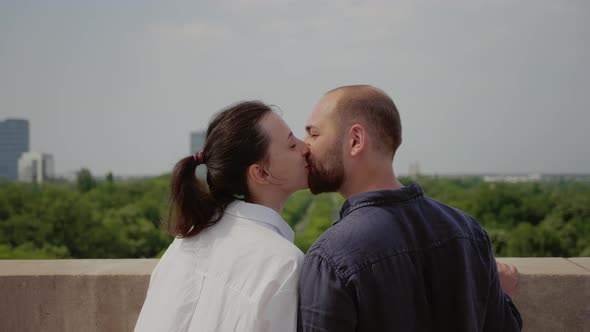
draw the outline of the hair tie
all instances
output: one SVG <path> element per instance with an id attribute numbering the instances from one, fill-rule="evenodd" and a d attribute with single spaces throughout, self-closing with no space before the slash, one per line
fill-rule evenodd
<path id="1" fill-rule="evenodd" d="M 201 152 L 197 152 L 193 157 L 194 159 L 197 163 L 197 165 L 204 164 L 203 153 Z"/>

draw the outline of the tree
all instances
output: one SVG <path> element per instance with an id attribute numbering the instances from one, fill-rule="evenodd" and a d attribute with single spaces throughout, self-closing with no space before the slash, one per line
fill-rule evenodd
<path id="1" fill-rule="evenodd" d="M 96 181 L 93 177 L 89 169 L 85 168 L 82 168 L 77 174 L 77 182 L 79 191 L 84 193 L 89 191 L 96 187 Z"/>

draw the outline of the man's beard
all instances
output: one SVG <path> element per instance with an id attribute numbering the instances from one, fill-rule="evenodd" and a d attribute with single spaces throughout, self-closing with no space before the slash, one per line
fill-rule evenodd
<path id="1" fill-rule="evenodd" d="M 310 191 L 314 194 L 318 194 L 326 192 L 334 192 L 339 190 L 344 180 L 344 169 L 342 161 L 342 145 L 337 145 L 326 153 L 323 164 L 320 164 L 317 159 L 315 160 L 309 160 L 310 167 L 310 171 L 308 175 L 308 180 Z"/>

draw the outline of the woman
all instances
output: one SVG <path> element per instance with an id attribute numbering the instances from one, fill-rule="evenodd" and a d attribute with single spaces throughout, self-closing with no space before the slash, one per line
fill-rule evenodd
<path id="1" fill-rule="evenodd" d="M 154 331 L 160 332 L 177 331 L 296 331 L 298 281 L 303 255 L 293 244 L 294 233 L 279 214 L 289 195 L 298 190 L 307 188 L 306 145 L 294 136 L 287 125 L 269 106 L 256 100 L 236 104 L 217 114 L 209 124 L 203 152 L 183 159 L 175 167 L 171 182 L 171 217 L 175 239 L 161 259 L 152 274 L 146 299 L 135 327 L 135 332 Z M 208 190 L 195 176 L 196 166 L 206 164 Z"/>

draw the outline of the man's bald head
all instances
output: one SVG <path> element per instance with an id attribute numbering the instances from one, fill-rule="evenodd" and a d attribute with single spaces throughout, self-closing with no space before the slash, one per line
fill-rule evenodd
<path id="1" fill-rule="evenodd" d="M 345 86 L 334 89 L 324 95 L 334 101 L 333 111 L 341 130 L 345 130 L 353 124 L 358 123 L 365 125 L 369 134 L 373 139 L 378 150 L 389 155 L 393 158 L 402 141 L 401 130 L 401 123 L 398 111 L 392 99 L 383 91 L 375 87 L 368 85 L 353 85 L 349 86 Z"/>

